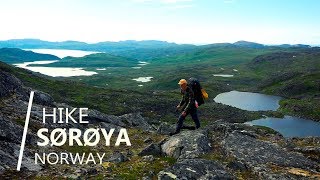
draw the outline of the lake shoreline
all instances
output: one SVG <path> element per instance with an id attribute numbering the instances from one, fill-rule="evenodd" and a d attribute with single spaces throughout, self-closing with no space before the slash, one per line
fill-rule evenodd
<path id="1" fill-rule="evenodd" d="M 215 103 L 220 103 L 228 106 L 240 109 L 251 112 L 257 112 L 265 117 L 262 118 L 250 120 L 242 123 L 247 124 L 265 126 L 273 129 L 279 132 L 286 137 L 291 136 L 295 137 L 312 136 L 320 136 L 320 133 L 316 133 L 316 129 L 314 132 L 306 131 L 308 129 L 320 128 L 320 123 L 311 119 L 303 118 L 295 116 L 291 116 L 280 111 L 281 107 L 279 103 L 282 97 L 249 92 L 238 91 L 234 91 L 225 92 L 218 94 L 214 99 Z M 284 117 L 275 117 L 268 113 L 270 112 L 281 113 Z M 291 121 L 287 125 L 283 125 L 287 121 Z M 277 124 L 281 124 L 281 128 L 278 127 Z M 294 126 L 295 122 L 298 125 Z M 307 125 L 309 127 L 303 127 Z"/>

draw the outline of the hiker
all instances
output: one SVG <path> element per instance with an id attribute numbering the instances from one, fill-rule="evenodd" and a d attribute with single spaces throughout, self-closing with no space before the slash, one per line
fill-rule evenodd
<path id="1" fill-rule="evenodd" d="M 185 79 L 181 79 L 178 84 L 180 85 L 181 90 L 181 94 L 183 95 L 182 99 L 177 107 L 177 110 L 183 111 L 182 112 L 180 115 L 177 123 L 175 132 L 169 134 L 172 135 L 179 133 L 181 129 L 187 129 L 194 130 L 200 127 L 200 122 L 198 118 L 197 111 L 197 105 L 195 99 L 195 95 L 191 87 L 190 87 Z M 185 126 L 184 127 L 183 122 L 188 114 L 190 114 L 196 126 Z"/>

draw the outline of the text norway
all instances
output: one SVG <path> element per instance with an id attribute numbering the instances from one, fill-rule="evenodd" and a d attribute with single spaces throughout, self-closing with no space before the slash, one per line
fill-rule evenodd
<path id="1" fill-rule="evenodd" d="M 37 146 L 62 146 L 68 142 L 69 146 L 96 146 L 100 142 L 100 138 L 103 138 L 106 146 L 110 146 L 110 140 L 114 133 L 115 129 L 110 129 L 109 133 L 103 128 L 90 128 L 85 130 L 82 135 L 82 130 L 75 128 L 54 128 L 50 134 L 48 128 L 42 128 L 38 130 L 37 135 L 41 140 L 37 142 Z M 44 153 L 40 154 L 35 152 L 35 163 L 38 164 L 38 162 L 44 164 L 47 162 L 50 164 L 86 164 L 90 162 L 96 164 L 96 159 L 99 159 L 99 163 L 101 164 L 106 153 L 69 153 L 63 152 L 59 154 L 52 152 L 48 154 Z M 53 108 L 52 114 L 47 114 L 45 108 L 43 108 L 43 123 L 46 123 L 46 117 L 52 117 L 52 122 L 60 124 L 69 122 L 78 123 L 88 124 L 88 121 L 83 120 L 83 117 L 89 116 L 87 115 L 88 108 L 73 108 L 70 112 L 68 108 L 64 108 Z M 121 143 L 125 143 L 126 146 L 132 146 L 126 129 L 122 127 L 119 131 L 115 144 L 115 146 L 119 146 Z M 79 112 L 79 122 L 76 121 L 72 116 L 73 113 L 78 110 Z M 57 109 L 58 109 L 60 115 L 58 122 L 56 115 Z M 62 114 L 65 109 L 65 122 L 62 118 Z"/>

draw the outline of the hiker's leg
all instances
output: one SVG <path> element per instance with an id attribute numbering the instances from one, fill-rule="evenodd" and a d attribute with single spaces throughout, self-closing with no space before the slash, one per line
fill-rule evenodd
<path id="1" fill-rule="evenodd" d="M 197 114 L 197 110 L 196 109 L 194 110 L 190 113 L 193 120 L 195 122 L 196 128 L 197 130 L 200 126 L 200 122 Z"/>
<path id="2" fill-rule="evenodd" d="M 185 118 L 185 116 L 180 115 L 178 119 L 176 127 L 176 131 L 174 132 L 179 133 L 183 125 L 183 122 Z"/>

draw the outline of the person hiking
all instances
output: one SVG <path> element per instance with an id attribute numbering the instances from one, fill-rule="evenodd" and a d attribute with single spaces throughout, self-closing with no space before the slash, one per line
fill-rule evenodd
<path id="1" fill-rule="evenodd" d="M 191 87 L 190 87 L 185 79 L 181 79 L 178 84 L 180 85 L 181 93 L 183 95 L 182 99 L 176 109 L 182 111 L 178 119 L 175 132 L 170 133 L 170 135 L 173 135 L 179 133 L 181 129 L 187 129 L 194 130 L 200 127 L 200 123 L 197 112 L 197 107 L 194 93 Z M 184 126 L 183 123 L 187 115 L 188 115 L 190 114 L 196 126 Z"/>

